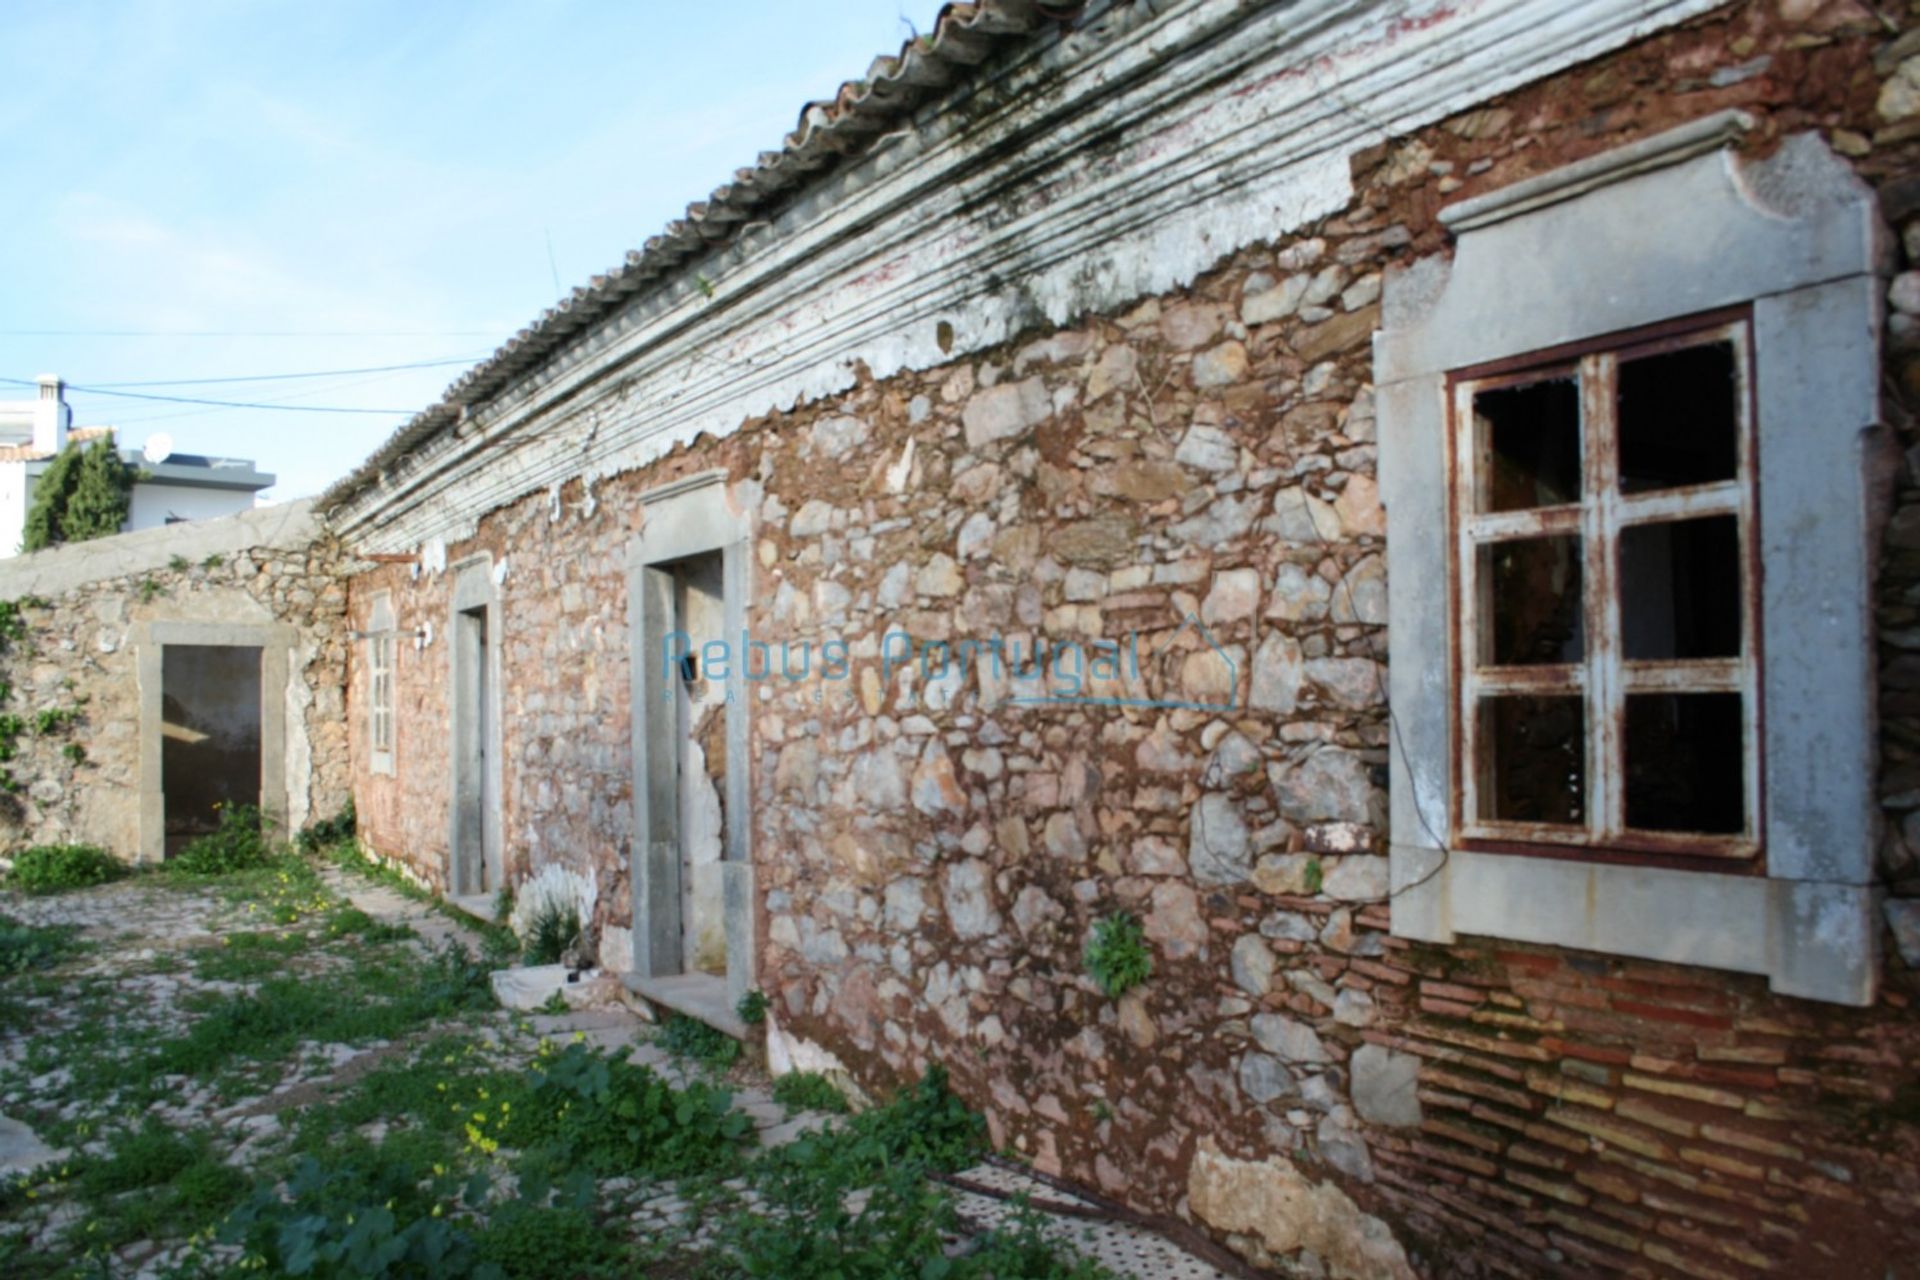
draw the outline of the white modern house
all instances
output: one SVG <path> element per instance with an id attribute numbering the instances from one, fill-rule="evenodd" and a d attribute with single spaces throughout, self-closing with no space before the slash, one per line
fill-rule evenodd
<path id="1" fill-rule="evenodd" d="M 255 507 L 258 493 L 275 483 L 275 475 L 258 471 L 251 460 L 210 457 L 173 452 L 166 436 L 155 436 L 141 449 L 121 449 L 126 461 L 141 471 L 133 490 L 126 529 L 130 531 L 233 514 Z M 72 407 L 65 401 L 63 382 L 55 375 L 41 375 L 35 399 L 0 402 L 0 558 L 19 554 L 25 520 L 37 479 L 68 443 L 117 438 L 113 426 L 72 426 Z"/>

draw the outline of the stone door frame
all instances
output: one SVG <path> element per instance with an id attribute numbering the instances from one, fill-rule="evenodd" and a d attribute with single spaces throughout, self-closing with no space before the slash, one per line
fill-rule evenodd
<path id="1" fill-rule="evenodd" d="M 633 972 L 644 979 L 683 973 L 676 715 L 661 657 L 664 641 L 674 624 L 672 564 L 700 554 L 721 554 L 724 633 L 730 646 L 744 633 L 751 582 L 751 519 L 728 501 L 725 471 L 713 469 L 640 494 L 646 523 L 627 545 L 634 833 L 629 863 L 633 908 Z M 755 983 L 747 685 L 741 653 L 727 667 L 725 823 L 722 880 L 729 1005 L 738 1001 Z"/>
<path id="2" fill-rule="evenodd" d="M 272 823 L 284 828 L 289 813 L 286 769 L 287 695 L 296 633 L 290 625 L 271 623 L 217 623 L 174 621 L 150 621 L 136 625 L 133 635 L 138 689 L 139 777 L 138 862 L 158 864 L 165 860 L 165 800 L 163 787 L 164 653 L 166 646 L 259 648 L 261 655 L 260 692 L 260 812 Z"/>
<path id="3" fill-rule="evenodd" d="M 502 750 L 501 609 L 491 554 L 483 553 L 463 559 L 451 567 L 453 582 L 446 631 L 449 668 L 449 785 L 447 882 L 450 896 L 465 897 L 483 893 L 482 882 L 497 890 L 504 882 L 502 815 Z M 485 740 L 478 745 L 484 756 L 484 771 L 478 779 L 463 774 L 464 745 L 482 728 L 471 723 L 469 688 L 475 679 L 483 680 Z M 476 785 L 483 846 L 478 868 L 463 861 L 461 810 Z M 469 670 L 462 615 L 474 612 L 483 614 L 485 633 L 481 670 Z"/>

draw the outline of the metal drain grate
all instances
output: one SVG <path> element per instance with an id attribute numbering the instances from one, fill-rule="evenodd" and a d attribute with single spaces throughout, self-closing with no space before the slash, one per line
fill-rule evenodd
<path id="1" fill-rule="evenodd" d="M 996 1196 L 1026 1196 L 1032 1207 L 1048 1218 L 1042 1232 L 1051 1240 L 1070 1247 L 1121 1275 L 1143 1280 L 1226 1280 L 1226 1273 L 1186 1252 L 1173 1242 L 1145 1228 L 1106 1218 L 1079 1215 L 1102 1213 L 1097 1205 L 1019 1171 L 984 1163 L 957 1175 L 957 1181 L 989 1189 L 998 1195 L 986 1195 L 957 1186 L 952 1189 L 960 1214 L 977 1229 L 984 1231 L 1012 1220 L 1020 1210 L 1018 1204 Z"/>

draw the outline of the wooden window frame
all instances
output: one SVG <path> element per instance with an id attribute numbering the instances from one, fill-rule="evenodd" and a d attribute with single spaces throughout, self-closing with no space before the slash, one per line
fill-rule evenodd
<path id="1" fill-rule="evenodd" d="M 368 693 L 368 726 L 371 772 L 390 774 L 394 772 L 395 748 L 395 706 L 393 677 L 395 668 L 397 631 L 390 599 L 383 593 L 376 598 L 372 613 L 372 627 L 367 635 L 369 684 Z"/>
<path id="2" fill-rule="evenodd" d="M 1446 377 L 1451 649 L 1452 827 L 1457 847 L 1478 851 L 1764 874 L 1764 794 L 1757 432 L 1751 308 L 1742 307 L 1690 317 L 1452 372 Z M 1619 548 L 1622 531 L 1632 526 L 1727 515 L 1737 520 L 1741 566 L 1741 646 L 1738 658 L 1627 661 L 1622 655 Z M 1742 696 L 1742 766 L 1745 831 L 1737 836 L 1634 830 L 1625 823 L 1625 712 L 1628 693 L 1731 692 Z M 1617 372 L 1622 360 L 1730 340 L 1738 379 L 1737 466 L 1733 480 L 1627 495 L 1617 485 Z M 1585 826 L 1480 819 L 1479 702 L 1499 694 L 1572 695 L 1583 699 L 1585 736 Z M 1585 651 L 1579 664 L 1479 668 L 1468 656 L 1479 654 L 1478 563 L 1477 549 L 1498 542 L 1557 535 L 1578 537 L 1582 550 Z M 1474 427 L 1473 399 L 1481 392 L 1558 375 L 1578 377 L 1582 492 L 1578 502 L 1517 511 L 1479 512 L 1485 447 Z"/>

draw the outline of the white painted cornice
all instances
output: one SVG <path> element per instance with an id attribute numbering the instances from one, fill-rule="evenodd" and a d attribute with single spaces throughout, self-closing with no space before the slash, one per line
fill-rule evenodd
<path id="1" fill-rule="evenodd" d="M 335 511 L 331 522 L 362 551 L 395 551 L 470 534 L 485 512 L 577 475 L 600 476 L 640 466 L 704 432 L 724 437 L 749 418 L 849 389 L 858 362 L 878 377 L 936 366 L 1004 342 L 1027 329 L 1115 309 L 1186 284 L 1241 246 L 1275 239 L 1348 205 L 1351 155 L 1715 7 L 1714 0 L 1305 0 L 1289 3 L 1189 0 L 1109 7 L 1085 28 L 1037 42 L 1020 58 L 916 116 L 915 125 L 803 195 L 776 218 L 646 293 L 404 458 L 372 489 Z M 935 333 L 942 320 L 952 327 L 952 349 L 944 352 Z"/>

